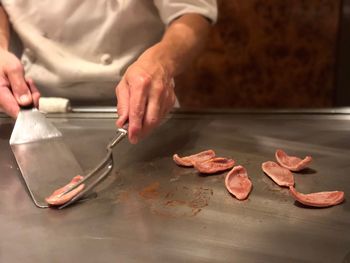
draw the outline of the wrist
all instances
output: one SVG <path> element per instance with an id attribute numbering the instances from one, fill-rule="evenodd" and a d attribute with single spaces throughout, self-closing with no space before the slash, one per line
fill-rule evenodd
<path id="1" fill-rule="evenodd" d="M 153 64 L 157 64 L 160 65 L 170 78 L 172 78 L 176 75 L 177 69 L 177 64 L 175 60 L 172 56 L 172 50 L 171 52 L 172 47 L 168 46 L 163 43 L 160 42 L 148 49 L 141 55 L 139 59 L 145 59 L 149 61 Z"/>
<path id="2" fill-rule="evenodd" d="M 10 37 L 8 29 L 5 25 L 5 29 L 3 25 L 2 25 L 3 23 L 0 18 L 0 48 L 4 50 L 8 51 L 9 47 L 9 39 Z M 1 15 L 1 10 L 0 12 L 0 17 Z"/>
<path id="3" fill-rule="evenodd" d="M 4 36 L 0 34 L 0 50 L 3 51 L 8 51 L 9 49 L 9 44 L 8 39 Z"/>

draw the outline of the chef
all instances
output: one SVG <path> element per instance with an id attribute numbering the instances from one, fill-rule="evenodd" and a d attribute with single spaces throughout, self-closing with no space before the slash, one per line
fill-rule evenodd
<path id="1" fill-rule="evenodd" d="M 39 95 L 65 97 L 73 100 L 98 102 L 117 97 L 117 107 L 119 115 L 117 126 L 121 127 L 129 120 L 129 139 L 131 143 L 136 143 L 156 127 L 174 105 L 176 99 L 174 91 L 174 78 L 198 55 L 206 40 L 211 23 L 215 22 L 217 15 L 216 0 L 100 0 L 96 1 L 82 0 L 1 0 L 0 9 L 0 107 L 12 117 L 16 117 L 19 111 L 19 105 L 38 104 Z M 20 60 L 9 51 L 9 23 L 23 43 L 23 53 Z"/>

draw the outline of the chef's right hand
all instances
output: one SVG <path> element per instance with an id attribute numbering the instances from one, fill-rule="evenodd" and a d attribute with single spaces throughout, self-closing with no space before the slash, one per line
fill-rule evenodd
<path id="1" fill-rule="evenodd" d="M 25 79 L 24 74 L 24 70 L 22 65 L 18 58 L 13 54 L 4 49 L 0 49 L 0 107 L 9 115 L 14 118 L 16 118 L 20 109 L 19 105 L 24 106 L 28 105 L 33 103 L 36 107 L 38 105 L 40 94 L 38 90 L 31 79 Z"/>

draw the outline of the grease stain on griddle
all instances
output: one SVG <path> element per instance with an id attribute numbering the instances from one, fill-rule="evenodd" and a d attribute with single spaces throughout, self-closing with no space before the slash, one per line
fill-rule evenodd
<path id="1" fill-rule="evenodd" d="M 118 200 L 118 201 L 122 202 L 126 202 L 128 201 L 130 197 L 130 193 L 127 191 L 122 191 L 119 193 Z"/>
<path id="2" fill-rule="evenodd" d="M 200 187 L 176 186 L 173 190 L 167 191 L 161 191 L 159 182 L 153 182 L 139 191 L 139 195 L 149 204 L 150 211 L 154 214 L 165 217 L 171 218 L 188 217 L 192 217 L 197 215 L 204 207 L 208 206 L 210 199 L 213 194 L 212 188 Z"/>
<path id="3" fill-rule="evenodd" d="M 159 194 L 159 189 L 160 183 L 158 182 L 154 182 L 147 186 L 142 189 L 139 193 L 140 196 L 146 199 L 154 199 L 158 198 Z"/>
<path id="4" fill-rule="evenodd" d="M 180 177 L 181 176 L 176 176 L 174 177 L 169 179 L 170 182 L 172 183 L 178 181 L 179 181 Z"/>
<path id="5" fill-rule="evenodd" d="M 216 183 L 220 183 L 221 185 L 223 181 L 224 182 L 227 172 L 226 171 L 223 175 L 222 173 L 216 176 L 209 176 L 208 178 L 209 182 Z"/>

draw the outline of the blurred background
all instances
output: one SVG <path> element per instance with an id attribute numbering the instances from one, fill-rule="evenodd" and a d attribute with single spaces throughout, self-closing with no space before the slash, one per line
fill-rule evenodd
<path id="1" fill-rule="evenodd" d="M 182 106 L 194 108 L 309 108 L 344 106 L 350 106 L 350 0 L 228 0 L 218 0 L 219 8 L 219 18 L 211 33 L 208 45 L 205 51 L 197 61 L 182 75 L 176 81 L 177 95 Z"/>

